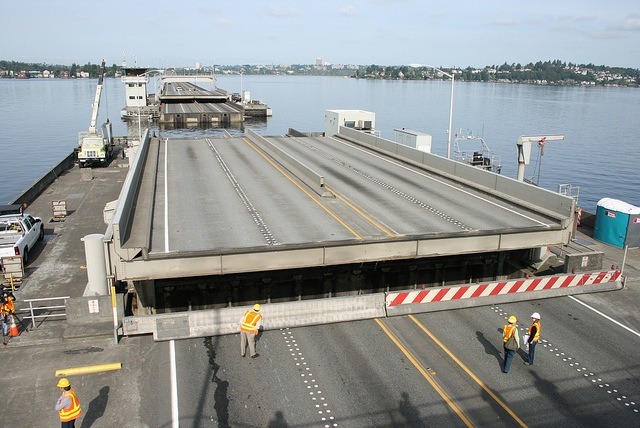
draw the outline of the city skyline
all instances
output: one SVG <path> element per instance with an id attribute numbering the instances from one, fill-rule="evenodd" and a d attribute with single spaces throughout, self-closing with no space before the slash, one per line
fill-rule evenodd
<path id="1" fill-rule="evenodd" d="M 445 67 L 481 67 L 492 64 L 521 63 L 559 59 L 566 62 L 636 68 L 640 68 L 640 5 L 624 0 L 605 2 L 569 0 L 562 2 L 543 1 L 516 4 L 475 1 L 444 2 L 407 0 L 357 0 L 314 2 L 275 1 L 227 3 L 203 0 L 185 0 L 179 6 L 148 1 L 130 2 L 114 0 L 107 3 L 36 0 L 28 3 L 10 2 L 3 6 L 0 35 L 4 42 L 0 51 L 0 58 L 17 61 L 59 64 L 99 62 L 102 57 L 109 63 L 158 67 L 182 67 L 200 63 L 205 66 L 243 64 L 309 64 L 319 57 L 331 64 L 369 64 L 392 65 L 421 63 Z"/>

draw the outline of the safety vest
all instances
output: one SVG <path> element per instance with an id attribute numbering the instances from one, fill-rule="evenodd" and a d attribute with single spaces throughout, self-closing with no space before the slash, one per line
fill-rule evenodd
<path id="1" fill-rule="evenodd" d="M 256 333 L 257 329 L 257 323 L 261 320 L 262 316 L 256 312 L 251 310 L 246 312 L 242 320 L 240 330 L 249 333 Z"/>
<path id="2" fill-rule="evenodd" d="M 61 422 L 68 422 L 77 419 L 81 414 L 81 410 L 79 400 L 73 388 L 68 391 L 65 391 L 63 394 L 70 398 L 71 402 L 70 406 L 66 408 L 59 410 L 59 414 Z"/>
<path id="3" fill-rule="evenodd" d="M 3 303 L 1 307 L 0 308 L 0 312 L 7 315 L 11 314 L 15 312 L 15 306 L 12 299 L 8 299 L 7 302 Z"/>
<path id="4" fill-rule="evenodd" d="M 513 336 L 516 328 L 516 326 L 511 324 L 508 324 L 504 326 L 503 331 L 504 332 L 503 337 L 503 342 L 506 343 L 509 338 Z"/>
<path id="5" fill-rule="evenodd" d="M 540 336 L 541 328 L 539 320 L 535 320 L 532 324 L 529 329 L 528 335 L 529 333 L 530 337 L 534 326 L 536 327 L 536 332 L 532 339 L 531 338 L 531 342 L 538 342 Z"/>

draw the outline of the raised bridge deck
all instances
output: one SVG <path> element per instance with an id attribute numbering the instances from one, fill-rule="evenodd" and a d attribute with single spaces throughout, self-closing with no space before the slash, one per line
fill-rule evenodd
<path id="1" fill-rule="evenodd" d="M 149 280 L 315 267 L 381 261 L 508 251 L 569 242 L 574 220 L 574 201 L 570 198 L 466 165 L 400 146 L 388 141 L 341 127 L 341 133 L 333 137 L 262 137 L 253 133 L 241 138 L 182 140 L 146 140 L 125 186 L 113 227 L 112 258 L 116 260 L 118 280 Z"/>
<path id="2" fill-rule="evenodd" d="M 226 91 L 216 88 L 209 90 L 204 89 L 190 82 L 182 81 L 173 82 L 168 81 L 163 84 L 162 92 L 159 97 L 161 106 L 160 113 L 160 122 L 164 124 L 186 125 L 191 124 L 233 124 L 242 122 L 244 116 L 242 107 L 230 101 Z"/>

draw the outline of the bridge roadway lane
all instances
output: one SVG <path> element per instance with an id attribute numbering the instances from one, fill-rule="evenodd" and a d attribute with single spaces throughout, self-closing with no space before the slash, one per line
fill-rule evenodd
<path id="1" fill-rule="evenodd" d="M 430 376 L 473 425 L 480 426 L 519 426 L 516 417 L 526 426 L 545 427 L 638 426 L 640 422 L 640 365 L 637 361 L 638 336 L 601 317 L 568 297 L 415 315 L 415 319 L 449 350 L 445 351 L 408 316 L 381 320 L 424 369 L 430 368 L 436 372 Z M 258 343 L 259 359 L 240 358 L 238 335 L 180 341 L 176 342 L 178 363 L 177 373 L 181 426 L 252 427 L 314 427 L 465 426 L 464 421 L 416 368 L 374 320 L 264 332 Z M 542 313 L 543 342 L 538 345 L 535 366 L 524 366 L 524 353 L 515 357 L 509 374 L 501 373 L 502 354 L 500 329 L 509 313 L 518 315 L 521 335 L 528 326 L 533 310 Z M 150 426 L 169 426 L 170 395 L 165 388 L 157 401 L 143 401 L 140 416 Z M 168 386 L 168 373 L 163 369 L 150 374 L 149 384 Z M 484 388 L 457 364 L 450 355 L 455 355 L 479 380 Z"/>
<path id="2" fill-rule="evenodd" d="M 409 235 L 413 234 L 458 232 L 466 230 L 491 230 L 529 227 L 544 228 L 550 222 L 537 214 L 521 209 L 516 209 L 497 199 L 457 183 L 405 165 L 398 161 L 335 138 L 316 137 L 311 139 L 289 138 L 282 137 L 271 139 L 277 145 L 326 177 L 329 186 L 347 197 L 374 217 L 401 234 Z"/>
<path id="3" fill-rule="evenodd" d="M 162 207 L 165 199 L 164 182 L 167 173 L 169 203 L 168 208 L 168 232 L 169 251 L 198 251 L 225 248 L 242 248 L 246 247 L 321 241 L 329 237 L 336 240 L 354 239 L 353 235 L 322 209 L 294 183 L 286 179 L 243 139 L 212 139 L 208 140 L 169 140 L 166 147 L 168 159 L 166 173 L 164 158 L 165 143 L 161 144 L 161 154 L 156 193 L 156 204 L 151 252 L 166 252 L 164 238 L 167 225 Z"/>
<path id="4" fill-rule="evenodd" d="M 201 113 L 236 113 L 239 111 L 224 103 L 195 102 L 193 103 L 178 103 L 164 104 L 164 114 L 178 114 Z"/>
<path id="5" fill-rule="evenodd" d="M 184 252 L 352 240 L 359 237 L 347 228 L 358 229 L 363 239 L 376 239 L 394 236 L 481 231 L 545 230 L 554 223 L 531 211 L 510 206 L 505 202 L 462 185 L 407 166 L 378 154 L 332 138 L 295 138 L 277 137 L 271 139 L 283 149 L 327 178 L 328 186 L 365 213 L 344 218 L 344 209 L 338 214 L 335 198 L 319 198 L 298 180 L 259 152 L 247 138 L 182 140 L 169 140 L 161 144 L 161 159 L 158 172 L 151 252 L 160 252 L 172 251 Z M 168 223 L 164 215 L 164 207 L 157 202 L 165 200 L 165 174 L 168 185 Z M 382 226 L 362 229 L 365 222 Z M 165 147 L 168 167 L 165 172 Z"/>

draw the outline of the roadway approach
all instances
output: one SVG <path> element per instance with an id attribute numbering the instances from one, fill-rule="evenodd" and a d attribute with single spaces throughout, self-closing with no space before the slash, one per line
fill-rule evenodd
<path id="1" fill-rule="evenodd" d="M 534 248 L 568 244 L 575 229 L 575 202 L 572 198 L 342 126 L 336 136 L 291 136 L 263 137 L 250 130 L 243 138 L 165 139 L 144 135 L 120 195 L 118 205 L 105 235 L 109 277 L 127 285 L 138 309 L 133 315 L 243 306 L 258 301 L 264 303 L 304 301 L 343 296 L 358 296 L 401 289 L 450 285 L 525 276 L 518 263 Z"/>
<path id="2" fill-rule="evenodd" d="M 116 345 L 109 329 L 98 334 L 90 326 L 89 313 L 80 320 L 72 306 L 87 307 L 87 298 L 82 297 L 88 277 L 81 237 L 106 231 L 102 213 L 106 203 L 117 199 L 130 167 L 125 159 L 115 158 L 107 168 L 67 168 L 29 204 L 28 211 L 46 220 L 46 239 L 37 245 L 27 267 L 25 283 L 16 292 L 16 306 L 26 325 L 27 299 L 67 296 L 67 317 L 39 319 L 35 328 L 10 339 L 2 350 L 5 369 L 4 399 L 0 404 L 5 427 L 51 427 L 60 424 L 53 407 L 60 393 L 56 387 L 58 370 L 122 362 L 121 370 L 67 376 L 80 396 L 83 413 L 76 426 L 97 428 L 118 426 L 169 427 L 176 419 L 180 426 L 207 427 L 353 427 L 426 426 L 637 427 L 640 414 L 640 366 L 637 360 L 640 325 L 640 249 L 624 250 L 593 240 L 593 231 L 582 222 L 575 237 L 603 254 L 603 266 L 623 266 L 627 286 L 617 291 L 499 303 L 492 299 L 486 305 L 403 316 L 280 329 L 266 329 L 258 338 L 259 359 L 240 358 L 236 316 L 234 334 L 157 342 L 149 335 L 121 337 Z M 529 315 L 534 311 L 542 314 L 542 342 L 537 346 L 535 366 L 524 366 L 525 351 L 520 349 L 508 374 L 501 373 L 502 351 L 500 330 L 510 314 L 518 316 L 521 336 L 529 327 Z M 51 200 L 66 200 L 69 214 L 64 222 L 51 222 Z M 284 304 L 262 305 L 267 327 L 274 322 L 274 308 Z M 175 407 L 170 393 L 175 383 Z"/>

